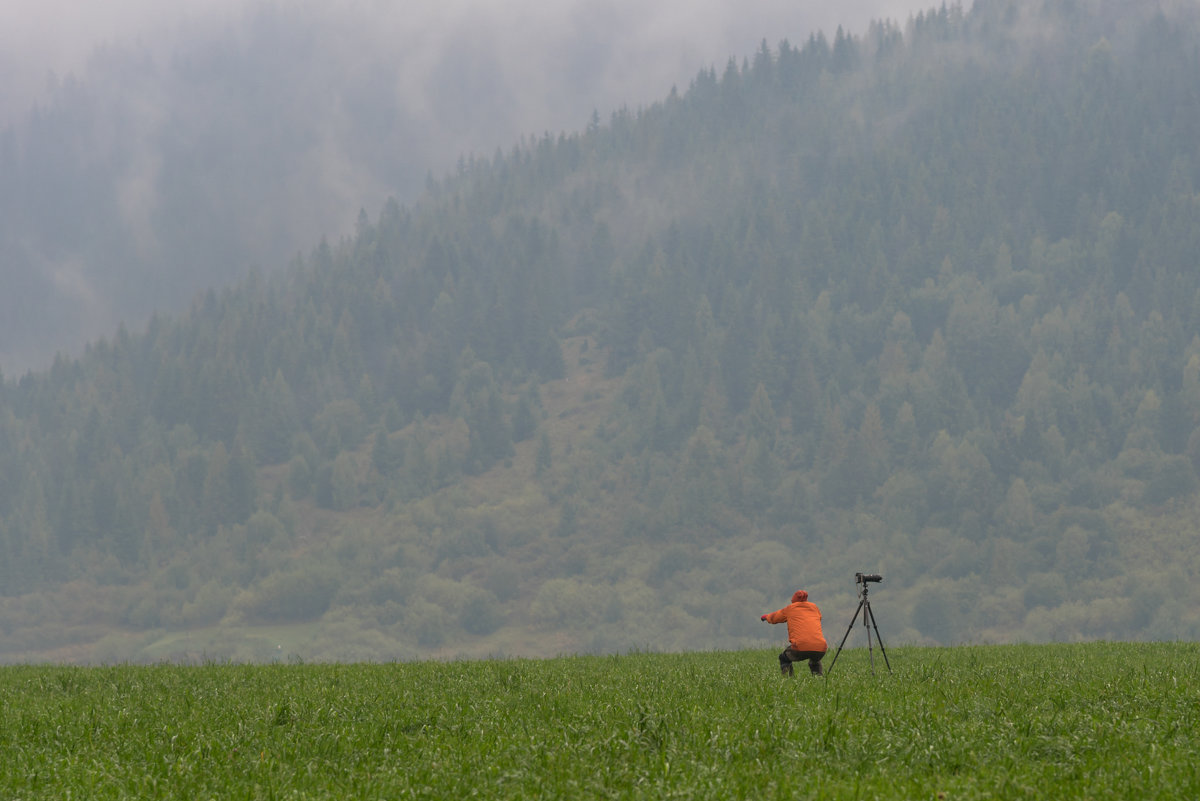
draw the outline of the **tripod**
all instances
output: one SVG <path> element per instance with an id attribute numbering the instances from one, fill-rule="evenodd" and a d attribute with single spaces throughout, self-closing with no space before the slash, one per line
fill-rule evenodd
<path id="1" fill-rule="evenodd" d="M 862 580 L 859 595 L 859 604 L 851 619 L 850 623 L 832 662 L 825 672 L 826 676 L 830 674 L 853 627 L 861 611 L 863 625 L 866 629 L 872 676 L 875 675 L 875 669 L 871 633 L 873 627 L 889 674 L 891 672 L 890 663 L 887 658 L 883 642 L 878 630 L 869 600 L 867 583 Z"/>

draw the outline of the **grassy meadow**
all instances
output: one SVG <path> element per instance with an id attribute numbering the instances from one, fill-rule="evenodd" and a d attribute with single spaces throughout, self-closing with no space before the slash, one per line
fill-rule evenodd
<path id="1" fill-rule="evenodd" d="M 843 651 L 831 676 L 815 678 L 800 664 L 794 679 L 779 677 L 775 650 L 374 664 L 181 665 L 76 667 L 35 665 L 0 667 L 0 796 L 6 799 L 559 798 L 866 799 L 1067 798 L 1200 798 L 1200 643 L 1091 643 L 1070 645 L 890 648 L 890 675 L 877 650 L 874 676 L 863 647 Z"/>

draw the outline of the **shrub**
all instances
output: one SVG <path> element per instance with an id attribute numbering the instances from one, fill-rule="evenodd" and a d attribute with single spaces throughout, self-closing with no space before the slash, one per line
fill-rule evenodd
<path id="1" fill-rule="evenodd" d="M 338 579 L 333 569 L 322 566 L 313 566 L 270 575 L 256 586 L 242 593 L 236 601 L 236 608 L 249 622 L 272 623 L 301 621 L 314 619 L 321 616 L 328 608 L 338 587 Z"/>
<path id="2" fill-rule="evenodd" d="M 445 639 L 446 615 L 441 607 L 427 600 L 419 599 L 410 604 L 408 612 L 405 618 L 405 627 L 415 638 L 419 645 L 427 647 L 435 647 L 441 645 Z"/>
<path id="3" fill-rule="evenodd" d="M 181 614 L 182 623 L 189 626 L 202 626 L 215 623 L 224 617 L 229 605 L 230 591 L 229 587 L 215 581 L 211 581 L 202 586 L 197 592 L 192 601 L 184 603 Z"/>
<path id="4" fill-rule="evenodd" d="M 499 602 L 494 594 L 486 590 L 476 590 L 470 594 L 459 615 L 459 622 L 463 629 L 471 634 L 483 636 L 493 633 L 504 623 L 504 616 L 499 607 Z"/>

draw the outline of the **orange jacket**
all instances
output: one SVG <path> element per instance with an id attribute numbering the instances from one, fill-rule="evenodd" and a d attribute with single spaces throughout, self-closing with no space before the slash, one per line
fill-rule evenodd
<path id="1" fill-rule="evenodd" d="M 827 644 L 822 631 L 820 610 L 814 603 L 803 601 L 791 604 L 766 616 L 766 620 L 771 624 L 787 623 L 789 641 L 792 648 L 798 651 L 818 651 L 823 652 L 827 650 Z"/>

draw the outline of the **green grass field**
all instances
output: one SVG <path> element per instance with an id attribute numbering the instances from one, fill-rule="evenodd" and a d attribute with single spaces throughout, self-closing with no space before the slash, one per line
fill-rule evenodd
<path id="1" fill-rule="evenodd" d="M 876 652 L 876 675 L 871 676 L 866 649 L 844 650 L 831 676 L 814 679 L 801 664 L 794 679 L 780 678 L 774 650 L 444 663 L 59 667 L 0 667 L 0 797 L 10 799 L 547 798 L 878 799 L 1053 798 L 1200 798 L 1200 644 L 1094 644 L 890 649 L 891 675 Z"/>

